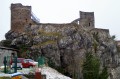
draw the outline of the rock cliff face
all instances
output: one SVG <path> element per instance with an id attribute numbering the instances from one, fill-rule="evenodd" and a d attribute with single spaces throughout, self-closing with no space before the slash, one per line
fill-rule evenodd
<path id="1" fill-rule="evenodd" d="M 52 64 L 52 66 L 60 68 L 64 68 L 63 69 L 66 74 L 69 73 L 69 76 L 73 75 L 75 73 L 81 74 L 81 69 L 83 62 L 85 58 L 85 53 L 89 52 L 93 52 L 95 55 L 99 57 L 101 63 L 101 67 L 104 66 L 108 66 L 110 70 L 119 66 L 119 54 L 117 51 L 116 45 L 114 40 L 110 37 L 109 32 L 110 31 L 105 29 L 89 28 L 84 28 L 78 25 L 73 23 L 68 23 L 70 24 L 46 24 L 32 25 L 26 26 L 24 32 L 20 34 L 10 31 L 7 33 L 6 34 L 6 39 L 12 40 L 12 41 L 11 45 L 16 47 L 19 48 L 24 49 L 24 51 L 20 52 L 20 55 L 25 57 L 27 58 L 31 58 L 37 60 L 38 57 L 42 55 L 45 56 L 48 63 Z M 29 52 L 25 52 L 25 51 L 29 50 Z"/>
<path id="2" fill-rule="evenodd" d="M 19 49 L 20 51 L 18 54 L 19 57 L 31 58 L 35 60 L 37 60 L 39 56 L 43 56 L 46 57 L 46 60 L 49 65 L 57 69 L 61 72 L 72 77 L 73 76 L 77 76 L 77 79 L 82 79 L 82 69 L 83 62 L 85 59 L 85 54 L 91 52 L 100 59 L 101 67 L 107 66 L 109 68 L 110 78 L 111 79 L 120 79 L 116 74 L 119 74 L 119 69 L 120 71 L 119 64 L 119 60 L 120 58 L 119 53 L 117 50 L 116 44 L 114 40 L 110 37 L 108 29 L 101 29 L 95 28 L 95 25 L 94 12 L 84 12 L 80 11 L 80 17 L 70 23 L 66 24 L 44 24 L 37 22 L 40 21 L 36 19 L 33 15 L 31 10 L 31 6 L 25 6 L 21 4 L 11 4 L 11 29 L 6 35 L 5 34 L 6 40 L 1 42 L 0 45 L 9 47 L 13 47 Z"/>

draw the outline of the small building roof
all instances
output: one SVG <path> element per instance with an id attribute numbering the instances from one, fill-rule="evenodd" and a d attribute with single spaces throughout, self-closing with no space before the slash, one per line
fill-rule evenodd
<path id="1" fill-rule="evenodd" d="M 5 47 L 0 46 L 0 49 L 4 49 L 8 50 L 19 51 L 17 49 Z"/>

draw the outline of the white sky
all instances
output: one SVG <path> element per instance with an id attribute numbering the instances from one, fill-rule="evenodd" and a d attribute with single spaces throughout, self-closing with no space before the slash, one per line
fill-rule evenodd
<path id="1" fill-rule="evenodd" d="M 11 3 L 22 3 L 24 5 L 28 5 L 32 6 L 32 10 L 35 15 L 39 18 L 41 23 L 68 23 L 72 21 L 77 18 L 79 18 L 79 11 L 94 11 L 95 19 L 95 27 L 98 28 L 109 29 L 111 35 L 115 35 L 117 40 L 120 40 L 120 36 L 119 32 L 120 26 L 120 20 L 119 22 L 120 16 L 120 0 L 2 0 L 0 3 L 0 40 L 1 40 L 5 39 L 4 35 L 10 30 L 10 7 Z"/>

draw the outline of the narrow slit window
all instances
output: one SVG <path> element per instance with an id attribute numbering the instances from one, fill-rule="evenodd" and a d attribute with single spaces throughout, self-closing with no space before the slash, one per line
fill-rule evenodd
<path id="1" fill-rule="evenodd" d="M 90 22 L 89 25 L 90 27 Z"/>

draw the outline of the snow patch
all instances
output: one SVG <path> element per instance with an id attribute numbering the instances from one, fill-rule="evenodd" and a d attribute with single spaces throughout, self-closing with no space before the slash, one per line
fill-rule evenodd
<path id="1" fill-rule="evenodd" d="M 71 78 L 63 75 L 54 69 L 49 67 L 42 67 L 40 70 L 40 71 L 42 75 L 46 75 L 46 79 L 71 79 Z"/>

